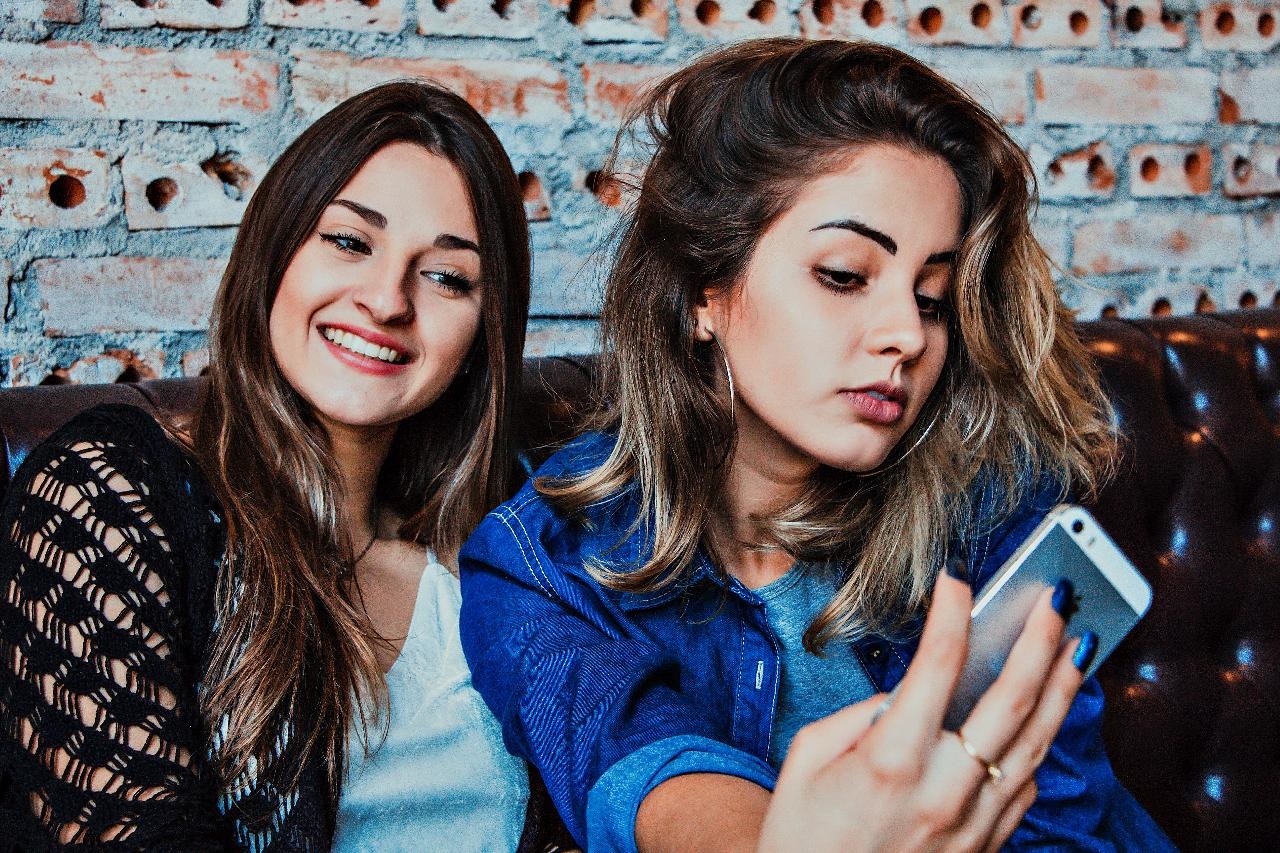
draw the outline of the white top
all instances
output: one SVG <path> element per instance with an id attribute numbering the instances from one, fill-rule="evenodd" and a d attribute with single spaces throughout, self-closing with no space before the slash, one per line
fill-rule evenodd
<path id="1" fill-rule="evenodd" d="M 459 641 L 459 582 L 429 551 L 404 647 L 386 676 L 391 720 L 384 740 L 366 761 L 355 726 L 348 739 L 349 768 L 339 801 L 332 851 L 515 851 L 523 826 L 528 796 L 528 777 L 524 763 L 505 752 L 499 724 L 473 687 Z"/>

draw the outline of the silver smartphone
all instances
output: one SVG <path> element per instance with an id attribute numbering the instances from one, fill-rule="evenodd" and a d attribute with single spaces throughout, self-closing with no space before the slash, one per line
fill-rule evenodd
<path id="1" fill-rule="evenodd" d="M 1040 593 L 1064 577 L 1074 586 L 1075 600 L 1066 625 L 1066 637 L 1079 637 L 1091 630 L 1098 636 L 1098 650 L 1085 675 L 1090 677 L 1148 610 L 1153 595 L 1149 584 L 1090 514 L 1080 506 L 1062 504 L 1054 508 L 982 590 L 972 608 L 968 655 L 944 723 L 948 729 L 958 730 L 975 705 L 998 676 Z"/>

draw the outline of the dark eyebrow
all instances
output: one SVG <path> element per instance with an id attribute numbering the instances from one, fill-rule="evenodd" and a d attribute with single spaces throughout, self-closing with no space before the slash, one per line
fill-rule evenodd
<path id="1" fill-rule="evenodd" d="M 940 264 L 950 264 L 954 263 L 958 255 L 957 250 L 950 250 L 929 255 L 925 262 L 925 265 Z"/>
<path id="2" fill-rule="evenodd" d="M 861 235 L 870 239 L 882 247 L 892 255 L 896 255 L 897 249 L 896 241 L 887 235 L 860 222 L 850 219 L 846 219 L 828 222 L 815 227 L 810 231 L 815 231 L 834 228 L 847 230 Z"/>
<path id="3" fill-rule="evenodd" d="M 387 225 L 387 220 L 385 216 L 377 211 L 350 200 L 340 198 L 333 200 L 331 204 L 345 207 L 359 216 L 367 223 L 373 227 L 380 229 L 385 229 Z"/>
<path id="4" fill-rule="evenodd" d="M 434 244 L 437 248 L 452 250 L 470 250 L 480 255 L 480 249 L 476 243 L 465 238 L 450 234 L 445 233 L 440 235 L 435 239 Z"/>

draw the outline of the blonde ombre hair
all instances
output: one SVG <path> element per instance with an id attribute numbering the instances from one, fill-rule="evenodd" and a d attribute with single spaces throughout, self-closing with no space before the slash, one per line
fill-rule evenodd
<path id="1" fill-rule="evenodd" d="M 952 331 L 945 370 L 917 421 L 879 469 L 862 475 L 823 467 L 798 499 L 769 517 L 754 519 L 769 545 L 800 559 L 842 565 L 847 571 L 841 589 L 805 635 L 809 648 L 867 630 L 893 630 L 923 608 L 950 541 L 971 536 L 1022 499 L 1027 485 L 1049 477 L 1087 498 L 1106 477 L 1117 447 L 1113 419 L 1092 363 L 1055 289 L 1048 260 L 1029 228 L 1035 199 L 1034 176 L 1026 156 L 993 118 L 960 89 L 899 50 L 867 43 L 765 38 L 715 51 L 656 85 L 633 114 L 615 146 L 615 163 L 625 140 L 648 138 L 653 154 L 621 233 L 620 251 L 607 284 L 601 321 L 604 356 L 594 427 L 618 434 L 616 445 L 601 466 L 574 478 L 538 481 L 539 491 L 569 516 L 581 517 L 588 506 L 634 487 L 641 509 L 635 522 L 651 544 L 638 565 L 620 565 L 601 554 L 591 568 L 601 583 L 619 590 L 644 591 L 675 583 L 688 571 L 699 545 L 716 555 L 709 527 L 726 483 L 736 435 L 729 401 L 716 387 L 722 365 L 713 346 L 695 340 L 694 307 L 710 291 L 737 287 L 762 232 L 789 207 L 801 187 L 871 144 L 890 144 L 943 159 L 957 176 L 964 205 L 963 236 L 954 270 Z M 980 520 L 972 493 L 980 479 L 1004 496 L 997 511 Z"/>

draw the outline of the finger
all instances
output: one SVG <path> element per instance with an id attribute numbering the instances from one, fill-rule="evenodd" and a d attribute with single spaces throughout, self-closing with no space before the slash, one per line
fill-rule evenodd
<path id="1" fill-rule="evenodd" d="M 997 679 L 983 695 L 963 726 L 964 737 L 993 761 L 999 759 L 1036 708 L 1050 673 L 1061 652 L 1064 621 L 1051 605 L 1053 589 L 1046 589 L 1039 597 Z"/>
<path id="2" fill-rule="evenodd" d="M 885 698 L 885 694 L 878 694 L 870 698 L 849 706 L 807 725 L 799 730 L 792 741 L 780 772 L 811 776 L 840 756 L 855 748 L 863 736 L 871 727 L 878 708 Z"/>
<path id="3" fill-rule="evenodd" d="M 984 845 L 975 845 L 969 849 L 982 849 L 988 853 L 995 853 L 1000 850 L 1019 825 L 1038 795 L 1038 789 L 1035 782 L 1032 778 L 1021 787 L 1015 797 L 1006 804 L 996 820 L 991 833 Z"/>
<path id="4" fill-rule="evenodd" d="M 877 738 L 893 744 L 895 749 L 919 751 L 935 741 L 967 652 L 969 622 L 972 599 L 968 584 L 941 573 L 936 584 L 919 647 L 896 694 L 893 704 L 877 726 Z"/>
<path id="5" fill-rule="evenodd" d="M 1062 649 L 1054 665 L 1039 701 L 1033 713 L 1008 749 L 1004 762 L 1011 775 L 1019 779 L 1032 776 L 1043 761 L 1083 681 L 1083 674 L 1074 661 L 1074 654 L 1080 642 L 1073 640 Z"/>

